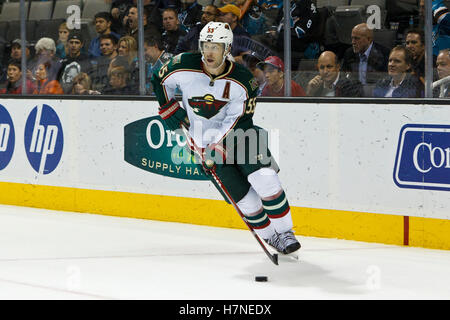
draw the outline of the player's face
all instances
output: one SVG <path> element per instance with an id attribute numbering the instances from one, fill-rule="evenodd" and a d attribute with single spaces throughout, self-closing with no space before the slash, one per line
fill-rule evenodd
<path id="1" fill-rule="evenodd" d="M 13 65 L 9 65 L 7 71 L 7 76 L 9 81 L 15 83 L 13 82 L 17 82 L 21 77 L 21 72 L 19 68 L 17 66 Z"/>
<path id="2" fill-rule="evenodd" d="M 388 74 L 393 77 L 400 76 L 401 76 L 405 73 L 406 73 L 410 66 L 410 65 L 406 63 L 405 58 L 405 53 L 401 50 L 396 50 L 392 51 L 389 57 L 388 64 Z"/>
<path id="3" fill-rule="evenodd" d="M 450 56 L 448 52 L 443 52 L 438 55 L 436 62 L 437 70 L 439 78 L 440 79 L 441 79 L 450 75 Z"/>
<path id="4" fill-rule="evenodd" d="M 203 42 L 202 45 L 204 61 L 207 67 L 212 69 L 216 69 L 217 68 L 221 65 L 223 61 L 224 51 L 224 44 L 220 43 L 208 42 Z"/>
<path id="5" fill-rule="evenodd" d="M 150 46 L 145 43 L 144 44 L 144 49 L 145 59 L 150 62 L 153 63 L 155 63 L 161 53 L 156 46 Z"/>

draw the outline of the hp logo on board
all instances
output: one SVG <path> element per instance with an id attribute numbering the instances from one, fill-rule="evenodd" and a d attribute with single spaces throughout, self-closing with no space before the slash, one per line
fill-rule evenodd
<path id="1" fill-rule="evenodd" d="M 7 167 L 12 157 L 14 151 L 15 143 L 15 133 L 13 123 L 10 114 L 4 106 L 0 105 L 0 171 Z"/>
<path id="2" fill-rule="evenodd" d="M 63 150 L 63 132 L 60 120 L 56 112 L 49 105 L 43 104 L 35 107 L 30 113 L 27 119 L 25 129 L 25 147 L 27 156 L 30 163 L 34 170 L 40 174 L 49 174 L 57 167 L 61 158 Z"/>

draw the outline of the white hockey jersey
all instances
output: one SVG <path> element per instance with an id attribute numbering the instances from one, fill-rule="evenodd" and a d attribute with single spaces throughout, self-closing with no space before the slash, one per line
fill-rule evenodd
<path id="1" fill-rule="evenodd" d="M 174 57 L 158 71 L 154 73 L 152 80 L 153 86 L 160 105 L 163 105 L 175 97 L 177 87 L 182 93 L 182 106 L 186 110 L 190 123 L 189 133 L 197 145 L 203 148 L 212 143 L 220 143 L 232 129 L 245 129 L 253 127 L 252 117 L 255 110 L 258 85 L 250 71 L 241 65 L 227 61 L 225 72 L 221 75 L 215 77 L 204 71 L 200 53 L 184 53 Z"/>

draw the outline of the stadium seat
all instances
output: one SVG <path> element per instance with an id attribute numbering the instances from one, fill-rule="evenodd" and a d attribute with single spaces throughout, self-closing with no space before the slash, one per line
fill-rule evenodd
<path id="1" fill-rule="evenodd" d="M 21 38 L 20 21 L 11 21 L 7 24 L 9 24 L 7 33 L 5 39 L 7 43 L 8 44 L 15 39 L 20 38 Z M 32 20 L 33 21 L 26 21 L 26 40 L 30 42 L 33 42 L 35 38 L 35 35 L 36 21 Z"/>
<path id="2" fill-rule="evenodd" d="M 395 46 L 395 42 L 397 38 L 397 30 L 383 29 L 379 30 L 374 30 L 374 42 L 378 43 L 383 46 L 389 49 L 394 47 Z"/>
<path id="3" fill-rule="evenodd" d="M 46 20 L 51 19 L 52 15 L 53 6 L 53 2 L 51 1 L 32 1 L 30 4 L 30 10 L 28 18 L 30 20 Z"/>
<path id="4" fill-rule="evenodd" d="M 6 21 L 0 21 L 0 39 L 6 40 L 6 35 L 8 31 L 9 25 L 10 24 Z"/>
<path id="5" fill-rule="evenodd" d="M 55 5 L 52 16 L 52 19 L 66 19 L 69 15 L 67 12 L 67 8 L 72 5 L 75 5 L 79 6 L 80 10 L 80 14 L 81 14 L 82 6 L 82 1 L 80 0 L 56 0 Z"/>
<path id="6" fill-rule="evenodd" d="M 375 5 L 379 6 L 381 10 L 385 10 L 386 8 L 386 0 L 351 0 L 351 5 L 361 5 L 366 7 L 371 5 Z"/>
<path id="7" fill-rule="evenodd" d="M 18 2 L 5 2 L 7 3 L 3 3 L 0 15 L 0 21 L 13 21 L 20 20 L 20 3 Z M 25 5 L 26 9 L 26 13 L 25 16 L 27 19 L 28 13 L 28 1 Z"/>
<path id="8" fill-rule="evenodd" d="M 337 35 L 340 43 L 351 44 L 351 33 L 354 26 L 358 24 L 362 23 L 366 21 L 365 6 L 339 6 L 334 13 L 335 20 L 337 29 L 338 30 Z"/>
<path id="9" fill-rule="evenodd" d="M 106 4 L 104 0 L 86 0 L 84 4 L 82 13 L 81 17 L 83 20 L 86 19 L 92 20 L 94 17 L 96 13 L 106 11 L 106 12 L 110 12 L 111 8 L 111 3 L 107 3 Z"/>
<path id="10" fill-rule="evenodd" d="M 56 43 L 59 37 L 59 32 L 58 34 L 59 26 L 66 20 L 64 19 L 49 19 L 47 20 L 42 20 L 38 22 L 36 27 L 35 34 L 36 41 L 43 37 L 47 37 L 52 38 L 55 42 Z"/>
<path id="11" fill-rule="evenodd" d="M 339 6 L 344 6 L 349 5 L 349 0 L 317 0 L 316 7 L 317 5 L 317 8 L 327 7 L 331 8 L 335 8 Z"/>

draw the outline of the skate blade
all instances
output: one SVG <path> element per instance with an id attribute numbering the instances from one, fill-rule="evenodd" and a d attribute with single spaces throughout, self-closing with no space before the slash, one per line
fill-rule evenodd
<path id="1" fill-rule="evenodd" d="M 294 253 L 286 254 L 280 254 L 278 255 L 278 259 L 279 261 L 288 262 L 299 262 L 299 257 L 297 252 L 292 252 Z"/>

